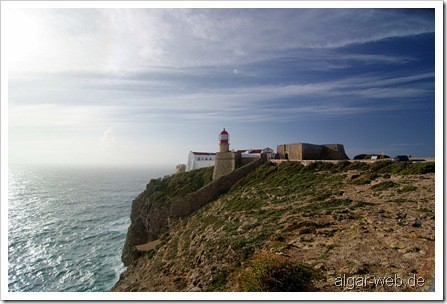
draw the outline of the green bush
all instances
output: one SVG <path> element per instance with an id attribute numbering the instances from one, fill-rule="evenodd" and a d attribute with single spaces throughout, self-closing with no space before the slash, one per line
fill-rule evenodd
<path id="1" fill-rule="evenodd" d="M 314 291 L 312 280 L 316 278 L 316 274 L 314 270 L 303 264 L 275 254 L 269 254 L 265 253 L 259 255 L 253 259 L 249 268 L 249 269 L 242 273 L 240 279 L 242 290 L 250 292 L 299 292 Z"/>
<path id="2" fill-rule="evenodd" d="M 331 198 L 322 202 L 315 202 L 305 206 L 296 209 L 300 212 L 310 213 L 314 215 L 317 214 L 321 213 L 324 211 L 330 211 L 342 209 L 349 206 L 351 204 L 352 200 L 348 198 L 344 199 Z"/>
<path id="3" fill-rule="evenodd" d="M 380 191 L 399 186 L 400 185 L 391 181 L 385 181 L 372 186 L 371 189 L 375 191 Z"/>
<path id="4" fill-rule="evenodd" d="M 398 190 L 398 193 L 403 193 L 416 191 L 417 189 L 417 187 L 412 185 L 406 185 L 402 187 Z"/>
<path id="5" fill-rule="evenodd" d="M 164 203 L 168 203 L 171 198 L 184 196 L 189 193 L 196 191 L 205 185 L 212 181 L 213 167 L 208 167 L 186 172 L 179 173 L 163 178 L 151 179 L 145 191 L 140 196 L 148 197 L 150 202 Z"/>
<path id="6" fill-rule="evenodd" d="M 352 181 L 351 180 L 351 184 L 359 185 L 363 185 L 371 183 L 371 181 L 375 180 L 378 176 L 378 174 L 374 172 L 372 173 L 368 173 L 363 175 L 358 178 L 357 178 Z"/>

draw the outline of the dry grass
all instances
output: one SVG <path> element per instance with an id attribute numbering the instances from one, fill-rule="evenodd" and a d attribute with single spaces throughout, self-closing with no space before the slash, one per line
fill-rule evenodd
<path id="1" fill-rule="evenodd" d="M 348 289 L 334 285 L 336 278 L 342 275 L 355 277 L 368 276 L 382 277 L 396 275 L 405 278 L 412 274 L 430 279 L 434 270 L 434 165 L 429 163 L 412 165 L 393 162 L 383 162 L 371 165 L 363 163 L 313 164 L 307 167 L 291 162 L 278 165 L 266 164 L 243 180 L 227 194 L 183 220 L 171 223 L 172 230 L 162 238 L 162 243 L 153 255 L 144 256 L 130 267 L 117 285 L 114 291 L 226 291 L 259 290 L 243 284 L 243 273 L 252 278 L 261 277 L 266 273 L 254 270 L 256 265 L 264 265 L 261 269 L 268 269 L 271 262 L 277 268 L 287 269 L 299 261 L 319 274 L 308 285 L 319 291 L 418 291 L 425 288 L 370 286 Z M 369 177 L 370 182 L 355 184 L 352 180 Z"/>

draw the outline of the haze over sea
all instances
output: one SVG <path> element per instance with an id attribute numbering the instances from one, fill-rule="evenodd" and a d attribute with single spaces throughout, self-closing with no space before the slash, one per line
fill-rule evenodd
<path id="1" fill-rule="evenodd" d="M 107 291 L 115 284 L 124 268 L 120 258 L 127 230 L 130 223 L 130 212 L 132 200 L 143 191 L 151 178 L 157 178 L 174 172 L 174 167 L 147 167 L 143 168 L 131 167 L 100 168 L 96 167 L 37 167 L 9 166 L 8 179 L 8 290 L 14 292 Z"/>

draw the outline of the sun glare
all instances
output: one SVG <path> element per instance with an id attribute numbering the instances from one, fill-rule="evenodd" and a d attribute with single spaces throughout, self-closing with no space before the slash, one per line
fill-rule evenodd
<path id="1" fill-rule="evenodd" d="M 34 15 L 27 11 L 27 9 L 10 9 L 8 15 L 7 27 L 8 38 L 7 51 L 8 49 L 9 65 L 14 69 L 19 69 L 25 67 L 25 65 L 32 61 L 34 57 L 44 50 L 45 42 L 45 33 L 41 21 Z"/>

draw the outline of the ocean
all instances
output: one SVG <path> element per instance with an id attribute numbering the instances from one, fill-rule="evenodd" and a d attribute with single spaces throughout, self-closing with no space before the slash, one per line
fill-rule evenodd
<path id="1" fill-rule="evenodd" d="M 139 168 L 133 167 L 117 168 L 33 167 L 9 167 L 8 172 L 8 288 L 9 292 L 100 292 L 110 290 L 117 281 L 124 268 L 120 258 L 130 220 L 131 201 L 143 191 L 151 178 L 157 178 L 174 172 L 175 168 L 167 167 Z"/>

